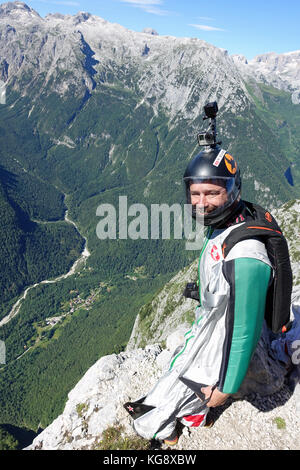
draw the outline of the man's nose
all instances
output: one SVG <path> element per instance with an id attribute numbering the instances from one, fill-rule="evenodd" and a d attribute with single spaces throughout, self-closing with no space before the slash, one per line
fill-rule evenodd
<path id="1" fill-rule="evenodd" d="M 198 200 L 197 205 L 205 207 L 207 204 L 207 198 L 205 194 L 200 194 L 198 198 Z"/>

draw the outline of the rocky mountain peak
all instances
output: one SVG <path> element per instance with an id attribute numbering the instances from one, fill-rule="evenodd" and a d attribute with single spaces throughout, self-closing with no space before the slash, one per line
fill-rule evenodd
<path id="1" fill-rule="evenodd" d="M 24 3 L 16 2 L 3 5 L 1 19 L 4 40 L 0 42 L 0 53 L 9 65 L 7 74 L 9 80 L 17 75 L 22 74 L 26 63 L 31 69 L 30 75 L 33 79 L 42 73 L 46 73 L 45 84 L 52 83 L 52 90 L 62 96 L 73 84 L 81 95 L 85 93 L 79 71 L 86 75 L 84 87 L 90 92 L 95 86 L 95 82 L 90 75 L 90 68 L 81 65 L 87 63 L 86 58 L 81 54 L 89 50 L 89 57 L 93 57 L 93 74 L 105 75 L 109 71 L 117 77 L 120 68 L 132 87 L 137 88 L 146 101 L 152 103 L 156 111 L 161 104 L 173 117 L 180 113 L 186 118 L 198 116 L 208 95 L 213 95 L 214 99 L 218 99 L 221 107 L 232 95 L 239 95 L 236 100 L 239 110 L 247 106 L 246 90 L 239 73 L 232 73 L 232 61 L 225 50 L 220 49 L 201 40 L 163 36 L 159 36 L 152 28 L 146 28 L 143 33 L 129 30 L 117 24 L 110 23 L 101 18 L 82 11 L 74 15 L 66 15 L 52 14 L 42 18 Z M 59 82 L 58 69 L 62 72 L 69 69 L 68 83 L 64 80 L 64 87 Z M 200 85 L 204 94 L 199 101 Z M 26 84 L 21 91 L 26 94 Z M 82 50 L 82 40 L 86 46 Z M 242 87 L 243 93 L 238 92 Z"/>
<path id="2" fill-rule="evenodd" d="M 231 56 L 234 61 L 234 62 L 241 63 L 246 65 L 248 64 L 248 60 L 247 59 L 244 55 L 239 54 L 235 54 Z"/>
<path id="3" fill-rule="evenodd" d="M 148 34 L 156 36 L 158 36 L 158 35 L 157 31 L 151 28 L 144 28 L 142 31 L 142 33 Z"/>
<path id="4" fill-rule="evenodd" d="M 250 62 L 253 63 L 257 62 L 258 63 L 289 63 L 295 61 L 299 61 L 300 59 L 300 52 L 299 50 L 297 51 L 293 51 L 280 54 L 274 53 L 276 52 L 271 52 L 255 56 Z"/>
<path id="5" fill-rule="evenodd" d="M 78 12 L 74 17 L 74 19 L 73 20 L 75 25 L 77 25 L 81 23 L 86 21 L 92 17 L 92 16 L 90 13 L 86 12 Z"/>
<path id="6" fill-rule="evenodd" d="M 239 55 L 233 55 L 232 58 L 239 70 L 246 80 L 250 78 L 257 81 L 265 83 L 291 93 L 292 95 L 292 101 L 295 105 L 300 103 L 300 50 L 280 54 L 273 52 L 258 55 L 249 61 L 245 60 Z"/>
<path id="7" fill-rule="evenodd" d="M 81 63 L 87 63 L 81 56 L 81 43 L 83 38 L 96 63 L 95 72 L 103 75 L 104 68 L 117 76 L 119 67 L 132 83 L 137 86 L 146 101 L 150 100 L 154 108 L 163 105 L 174 118 L 180 113 L 184 118 L 196 118 L 201 112 L 205 100 L 216 99 L 224 108 L 235 95 L 234 104 L 230 103 L 230 109 L 246 109 L 251 99 L 243 82 L 250 77 L 257 81 L 262 81 L 293 93 L 293 102 L 299 102 L 300 78 L 300 52 L 277 55 L 273 53 L 261 55 L 249 62 L 241 55 L 229 56 L 227 50 L 218 48 L 199 39 L 160 36 L 151 28 L 146 28 L 141 32 L 132 31 L 86 12 L 81 11 L 74 15 L 49 14 L 43 19 L 31 8 L 22 2 L 9 2 L 0 6 L 0 21 L 4 28 L 3 36 L 4 40 L 0 45 L 1 55 L 9 65 L 8 73 L 0 72 L 3 77 L 21 72 L 20 66 L 25 59 L 39 67 L 31 71 L 32 77 L 47 69 L 47 84 L 58 66 L 63 70 L 68 70 L 72 62 L 73 75 L 77 73 L 78 77 L 69 78 L 74 85 L 83 95 L 82 82 L 77 72 L 82 69 Z M 69 87 L 67 85 L 63 88 L 53 80 L 53 91 L 63 94 Z M 85 81 L 89 92 L 95 87 L 94 81 L 88 76 Z M 17 53 L 12 54 L 12 46 L 17 48 Z M 132 70 L 138 71 L 133 78 Z M 22 50 L 26 50 L 26 59 L 24 56 Z M 147 43 L 144 42 L 147 33 Z M 48 64 L 51 57 L 52 63 Z"/>
<path id="8" fill-rule="evenodd" d="M 3 17 L 11 17 L 12 19 L 19 20 L 31 18 L 39 18 L 41 19 L 40 15 L 33 9 L 24 3 L 22 2 L 17 1 L 15 2 L 10 2 L 0 5 L 0 18 Z"/>
<path id="9" fill-rule="evenodd" d="M 45 16 L 45 20 L 49 20 L 54 19 L 63 20 L 67 17 L 66 16 L 62 14 L 57 12 L 58 13 L 49 13 Z"/>

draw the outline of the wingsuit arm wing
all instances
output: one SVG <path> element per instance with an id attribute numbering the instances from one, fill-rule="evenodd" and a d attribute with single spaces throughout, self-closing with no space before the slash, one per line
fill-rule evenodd
<path id="1" fill-rule="evenodd" d="M 225 393 L 236 393 L 239 389 L 248 369 L 251 358 L 260 337 L 264 318 L 266 298 L 271 271 L 270 266 L 259 260 L 252 258 L 239 258 L 224 262 L 223 273 L 230 286 L 230 298 L 226 316 L 226 338 L 223 347 L 223 356 L 220 374 L 218 389 Z"/>

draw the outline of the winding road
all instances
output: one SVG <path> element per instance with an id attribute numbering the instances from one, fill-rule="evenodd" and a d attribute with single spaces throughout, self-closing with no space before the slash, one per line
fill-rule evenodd
<path id="1" fill-rule="evenodd" d="M 14 305 L 8 315 L 3 318 L 0 322 L 0 327 L 6 324 L 13 318 L 18 314 L 21 307 L 22 302 L 26 297 L 29 291 L 33 289 L 42 284 L 48 284 L 57 282 L 68 277 L 72 275 L 76 272 L 76 268 L 80 265 L 82 261 L 86 261 L 86 259 L 91 255 L 87 248 L 87 238 L 83 237 L 85 241 L 84 248 L 80 256 L 74 263 L 69 271 L 65 274 L 59 276 L 51 280 L 44 280 L 40 282 L 34 284 L 26 288 L 22 295 Z M 79 234 L 80 233 L 77 226 L 74 221 L 70 220 L 68 216 L 68 210 L 66 210 L 64 220 L 68 223 L 74 225 Z M 45 223 L 44 221 L 40 223 Z"/>

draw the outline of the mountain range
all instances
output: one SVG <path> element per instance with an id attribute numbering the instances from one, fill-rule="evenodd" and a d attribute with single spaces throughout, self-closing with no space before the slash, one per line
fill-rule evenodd
<path id="1" fill-rule="evenodd" d="M 243 197 L 273 209 L 299 197 L 300 125 L 300 51 L 278 55 L 269 53 L 249 61 L 198 39 L 160 36 L 151 29 L 138 33 L 85 12 L 74 15 L 49 14 L 44 18 L 23 2 L 0 4 L 0 78 L 6 86 L 6 104 L 0 104 L 0 156 L 1 264 L 4 268 L 0 277 L 2 296 L 0 308 L 0 321 L 7 317 L 28 286 L 36 285 L 20 303 L 19 313 L 0 327 L 0 339 L 5 341 L 7 360 L 0 373 L 0 423 L 36 431 L 47 426 L 62 410 L 69 391 L 99 357 L 123 350 L 129 339 L 137 314 L 174 275 L 194 261 L 198 253 L 185 251 L 183 240 L 99 240 L 96 234 L 98 206 L 109 203 L 117 207 L 120 195 L 126 195 L 129 204 L 140 203 L 145 205 L 185 203 L 181 177 L 190 158 L 199 151 L 196 134 L 205 127 L 202 108 L 206 102 L 218 100 L 218 134 L 224 147 L 238 159 L 243 176 Z M 54 281 L 70 269 L 86 247 L 90 255 L 72 276 Z M 289 184 L 285 176 L 288 167 L 292 170 L 294 185 Z M 49 318 L 59 318 L 50 325 Z"/>

